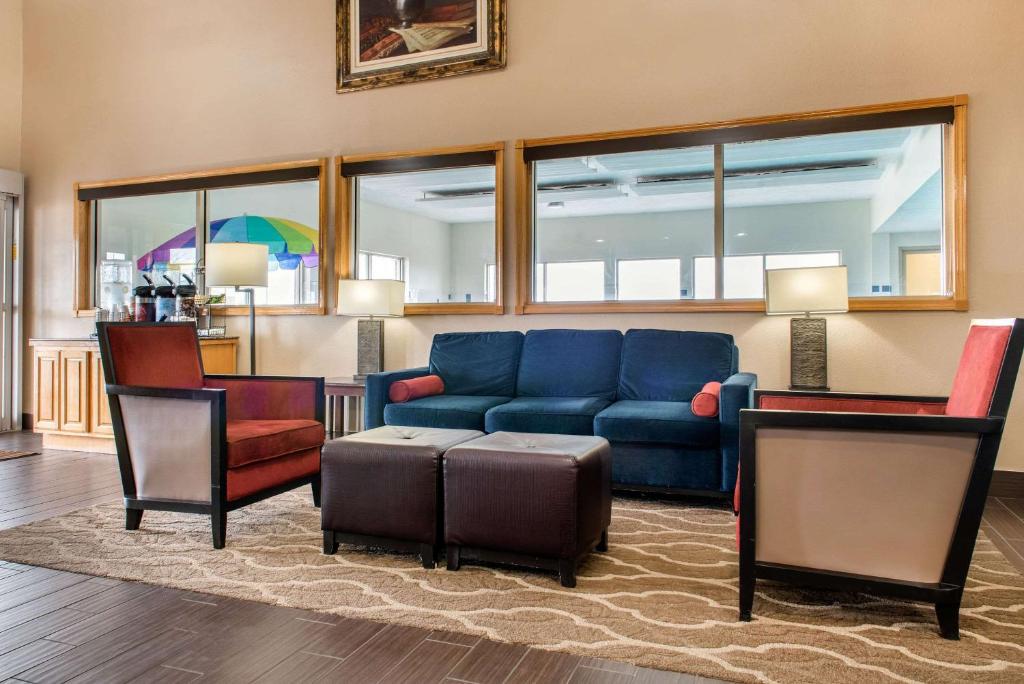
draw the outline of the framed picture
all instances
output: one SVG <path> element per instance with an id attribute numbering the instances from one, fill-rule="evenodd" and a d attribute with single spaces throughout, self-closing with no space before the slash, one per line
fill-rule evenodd
<path id="1" fill-rule="evenodd" d="M 502 68 L 506 60 L 506 0 L 337 0 L 337 92 L 348 92 Z"/>

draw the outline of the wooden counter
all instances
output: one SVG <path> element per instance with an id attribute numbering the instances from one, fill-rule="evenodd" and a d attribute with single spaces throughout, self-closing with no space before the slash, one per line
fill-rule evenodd
<path id="1" fill-rule="evenodd" d="M 42 434 L 44 448 L 115 453 L 112 425 L 97 341 L 93 338 L 62 338 L 58 339 L 29 339 L 29 345 L 32 349 L 33 397 L 33 431 Z M 205 372 L 212 374 L 233 374 L 237 372 L 238 337 L 200 339 L 200 346 Z"/>

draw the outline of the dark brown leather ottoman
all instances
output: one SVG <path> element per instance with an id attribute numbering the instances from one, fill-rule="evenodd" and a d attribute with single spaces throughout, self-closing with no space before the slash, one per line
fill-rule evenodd
<path id="1" fill-rule="evenodd" d="M 424 567 L 433 569 L 441 537 L 441 457 L 450 447 L 483 435 L 479 431 L 385 426 L 327 442 L 323 449 L 321 461 L 322 493 L 322 524 L 325 554 L 335 554 L 339 543 L 362 545 L 419 553 Z"/>
<path id="2" fill-rule="evenodd" d="M 575 587 L 578 563 L 594 549 L 607 551 L 607 531 L 611 518 L 611 456 L 609 443 L 601 437 L 499 432 L 450 448 L 444 456 L 444 523 L 448 570 L 458 570 L 462 560 L 516 564 L 538 569 L 557 570 L 563 587 Z"/>

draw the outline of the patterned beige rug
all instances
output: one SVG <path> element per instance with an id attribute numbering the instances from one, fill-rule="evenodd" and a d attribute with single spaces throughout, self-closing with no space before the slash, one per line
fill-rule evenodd
<path id="1" fill-rule="evenodd" d="M 960 643 L 940 639 L 931 607 L 858 595 L 803 591 L 777 585 L 759 585 L 754 623 L 737 622 L 737 565 L 732 514 L 720 509 L 616 499 L 608 554 L 594 554 L 583 568 L 576 590 L 563 589 L 552 576 L 468 565 L 458 572 L 422 569 L 414 557 L 357 551 L 343 546 L 336 556 L 322 556 L 318 513 L 305 493 L 290 493 L 229 515 L 227 549 L 212 550 L 208 518 L 147 511 L 140 532 L 125 532 L 120 505 L 103 505 L 0 532 L 0 559 L 351 616 L 487 636 L 493 639 L 632 662 L 639 665 L 745 682 L 1024 682 L 1024 579 L 986 538 L 980 539 L 964 603 Z"/>

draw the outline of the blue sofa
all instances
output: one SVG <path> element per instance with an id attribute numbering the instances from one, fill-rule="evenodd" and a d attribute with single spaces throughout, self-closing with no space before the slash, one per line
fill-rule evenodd
<path id="1" fill-rule="evenodd" d="M 613 482 L 617 489 L 656 490 L 727 494 L 733 490 L 737 474 L 740 409 L 751 407 L 756 375 L 738 372 L 738 350 L 729 334 L 637 329 L 624 333 L 614 330 L 547 329 L 518 332 L 445 333 L 434 336 L 428 367 L 373 374 L 367 377 L 365 429 L 388 425 L 473 429 L 477 430 L 596 435 L 607 438 L 613 447 Z M 435 373 L 444 380 L 446 393 L 393 404 L 387 399 L 391 382 Z M 692 415 L 689 402 L 709 380 L 722 382 L 719 417 L 703 418 Z"/>

